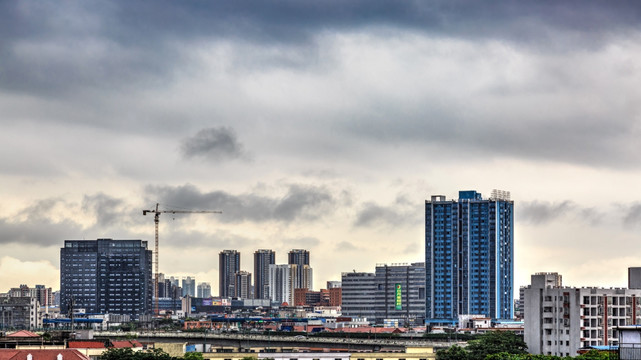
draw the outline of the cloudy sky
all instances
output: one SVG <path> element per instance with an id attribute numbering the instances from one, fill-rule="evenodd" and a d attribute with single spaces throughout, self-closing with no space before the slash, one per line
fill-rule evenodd
<path id="1" fill-rule="evenodd" d="M 424 200 L 436 193 L 456 198 L 458 190 L 475 189 L 488 196 L 492 189 L 510 190 L 516 205 L 516 286 L 528 284 L 532 272 L 559 271 L 568 285 L 625 286 L 627 266 L 641 266 L 641 144 L 641 6 L 638 2 L 538 1 L 463 2 L 459 1 L 242 1 L 216 2 L 194 1 L 26 1 L 0 1 L 0 293 L 22 283 L 59 287 L 59 250 L 65 239 L 138 238 L 153 241 L 153 217 L 141 215 L 158 201 L 162 209 L 223 210 L 223 215 L 161 216 L 160 271 L 173 276 L 195 275 L 198 282 L 209 281 L 217 294 L 218 253 L 224 249 L 239 249 L 243 269 L 253 271 L 253 251 L 266 247 L 277 251 L 277 263 L 285 263 L 290 248 L 310 249 L 316 289 L 348 270 L 373 271 L 376 264 L 424 261 Z"/>

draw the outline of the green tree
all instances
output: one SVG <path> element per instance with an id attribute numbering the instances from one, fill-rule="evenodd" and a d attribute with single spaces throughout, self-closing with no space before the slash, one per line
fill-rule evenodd
<path id="1" fill-rule="evenodd" d="M 196 352 L 188 352 L 187 354 L 186 352 L 183 358 L 187 360 L 204 360 L 202 353 Z"/>
<path id="2" fill-rule="evenodd" d="M 544 355 L 522 354 L 512 354 L 503 352 L 501 353 L 493 354 L 486 356 L 485 360 L 556 360 L 571 359 L 569 358 L 562 358 L 557 356 L 551 355 Z"/>
<path id="3" fill-rule="evenodd" d="M 151 350 L 134 352 L 131 348 L 122 348 L 118 349 L 114 348 L 110 348 L 101 355 L 100 359 L 103 360 L 178 360 L 180 359 L 171 356 L 160 349 L 155 349 Z"/>
<path id="4" fill-rule="evenodd" d="M 447 349 L 442 350 L 438 350 L 436 354 L 436 360 L 468 360 L 468 354 L 465 349 L 457 345 L 453 345 Z"/>
<path id="5" fill-rule="evenodd" d="M 593 349 L 584 354 L 578 356 L 573 359 L 580 360 L 614 360 L 618 359 L 618 355 L 616 353 L 612 353 L 603 351 L 600 351 Z"/>
<path id="6" fill-rule="evenodd" d="M 493 331 L 482 335 L 476 340 L 470 341 L 466 349 L 470 360 L 485 360 L 488 355 L 503 353 L 512 354 L 527 354 L 527 347 L 522 337 L 517 335 L 510 331 Z"/>

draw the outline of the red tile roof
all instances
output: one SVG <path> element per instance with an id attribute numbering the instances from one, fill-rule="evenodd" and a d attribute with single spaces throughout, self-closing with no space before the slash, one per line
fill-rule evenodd
<path id="1" fill-rule="evenodd" d="M 133 340 L 134 341 L 124 340 L 118 341 L 116 340 L 112 340 L 111 343 L 112 343 L 114 348 L 127 348 L 142 347 L 142 345 L 140 342 Z"/>
<path id="2" fill-rule="evenodd" d="M 62 355 L 62 360 L 90 360 L 90 357 L 84 355 L 77 350 L 73 349 L 48 349 L 44 350 L 26 349 L 0 349 L 0 360 L 26 360 L 29 354 L 32 355 L 32 360 L 58 360 L 58 355 Z"/>
<path id="3" fill-rule="evenodd" d="M 7 335 L 7 337 L 40 337 L 40 336 L 32 332 L 25 330 L 21 330 Z"/>
<path id="4" fill-rule="evenodd" d="M 105 348 L 105 346 L 104 342 L 98 341 L 70 341 L 68 344 L 68 348 L 82 349 L 95 348 Z"/>

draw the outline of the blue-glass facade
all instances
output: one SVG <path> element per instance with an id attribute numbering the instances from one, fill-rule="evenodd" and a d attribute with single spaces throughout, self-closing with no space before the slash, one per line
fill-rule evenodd
<path id="1" fill-rule="evenodd" d="M 61 285 L 61 312 L 67 315 L 72 298 L 76 308 L 83 308 L 88 313 L 95 313 L 126 314 L 134 317 L 151 313 L 152 285 L 152 251 L 147 249 L 147 241 L 137 240 L 126 240 L 98 239 L 96 240 L 65 240 L 64 246 L 61 250 L 61 269 L 60 273 Z"/>
<path id="2" fill-rule="evenodd" d="M 500 192 L 489 199 L 483 199 L 480 193 L 473 191 L 460 191 L 458 201 L 446 200 L 444 196 L 432 196 L 431 200 L 425 202 L 426 269 L 426 322 L 449 322 L 457 320 L 459 314 L 478 314 L 497 319 L 513 319 L 513 266 L 514 252 L 513 203 L 505 192 Z"/>

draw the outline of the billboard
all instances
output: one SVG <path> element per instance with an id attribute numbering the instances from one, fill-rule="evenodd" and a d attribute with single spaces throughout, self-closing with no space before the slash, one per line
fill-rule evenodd
<path id="1" fill-rule="evenodd" d="M 400 283 L 396 283 L 398 284 L 395 284 L 395 309 L 398 310 L 402 310 L 402 287 Z"/>

